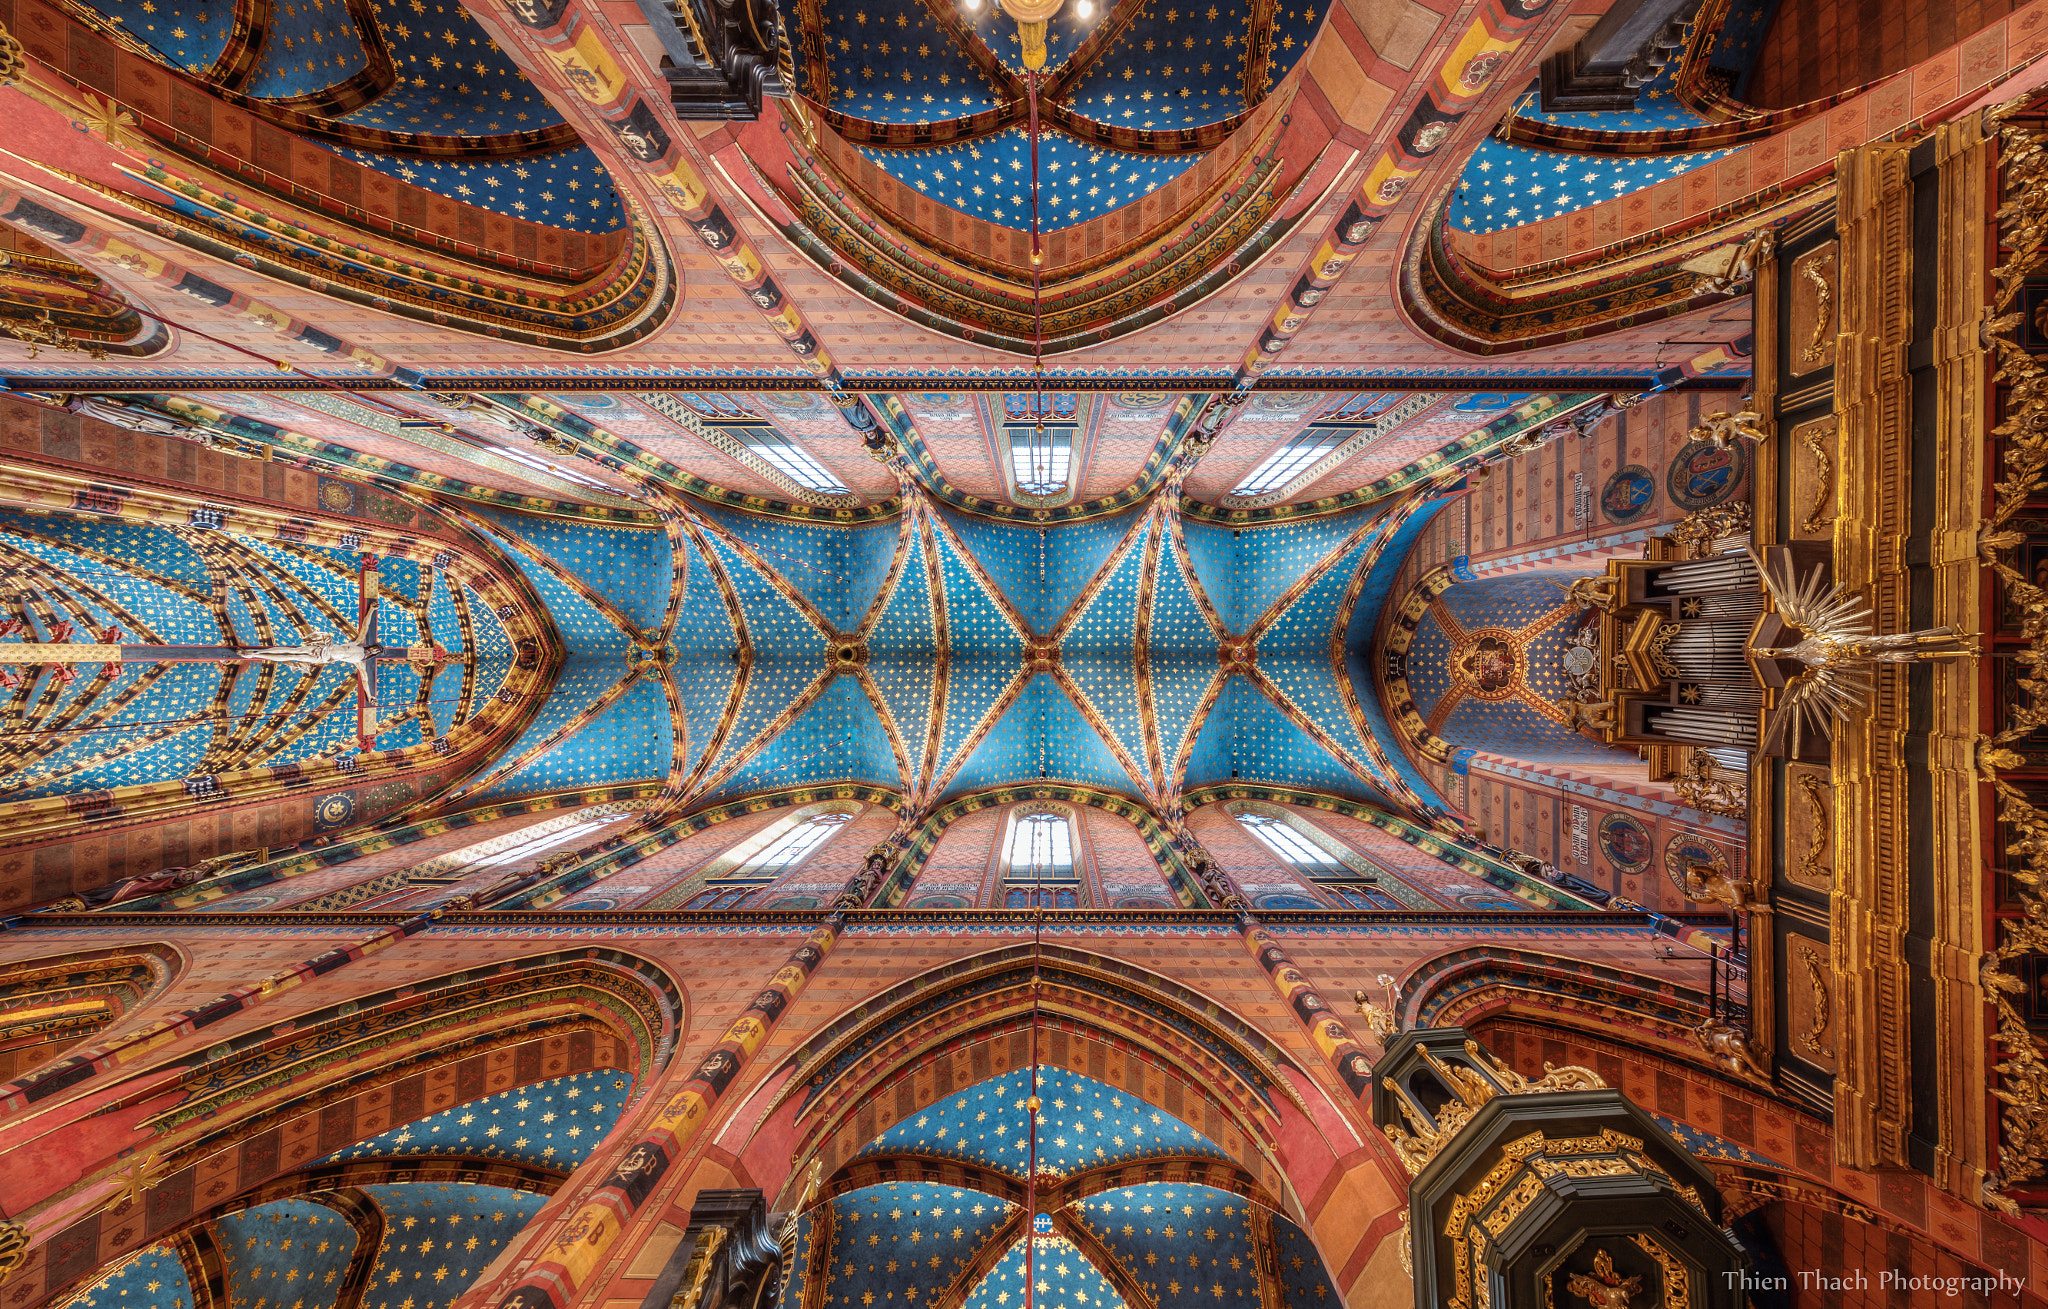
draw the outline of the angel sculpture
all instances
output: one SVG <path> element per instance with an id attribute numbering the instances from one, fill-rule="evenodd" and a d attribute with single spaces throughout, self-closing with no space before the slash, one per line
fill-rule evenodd
<path id="1" fill-rule="evenodd" d="M 1721 246 L 1681 263 L 1681 269 L 1701 274 L 1701 280 L 1694 289 L 1699 294 L 1737 295 L 1754 280 L 1758 264 L 1772 251 L 1775 234 L 1767 228 L 1752 233 L 1740 242 Z"/>
<path id="2" fill-rule="evenodd" d="M 1754 549 L 1749 552 L 1772 596 L 1779 619 L 1804 637 L 1788 647 L 1755 647 L 1752 652 L 1760 659 L 1791 659 L 1807 666 L 1807 671 L 1787 686 L 1771 716 L 1764 738 L 1769 739 L 1789 723 L 1795 756 L 1807 724 L 1819 727 L 1862 706 L 1872 688 L 1871 666 L 1876 663 L 1905 663 L 1942 658 L 1975 657 L 1975 641 L 1946 626 L 1898 634 L 1874 635 L 1869 604 L 1832 583 L 1823 584 L 1819 565 L 1801 581 L 1795 575 L 1788 555 L 1779 554 L 1767 565 Z"/>
<path id="3" fill-rule="evenodd" d="M 1639 1275 L 1623 1279 L 1616 1274 L 1610 1253 L 1603 1248 L 1595 1252 L 1593 1277 L 1578 1273 L 1570 1274 L 1567 1284 L 1569 1293 L 1584 1299 L 1596 1309 L 1628 1309 L 1631 1299 L 1642 1291 L 1643 1280 Z"/>
<path id="4" fill-rule="evenodd" d="M 1762 415 L 1747 404 L 1734 413 L 1722 411 L 1706 415 L 1701 423 L 1690 430 L 1688 436 L 1691 440 L 1708 442 L 1718 449 L 1728 449 L 1733 441 L 1740 439 L 1760 444 L 1766 439 L 1761 424 L 1765 421 Z"/>

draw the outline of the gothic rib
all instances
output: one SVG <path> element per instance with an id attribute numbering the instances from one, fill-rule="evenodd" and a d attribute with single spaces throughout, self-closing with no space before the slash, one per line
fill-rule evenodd
<path id="1" fill-rule="evenodd" d="M 1164 795 L 1169 784 L 1155 709 L 1155 689 L 1151 672 L 1152 603 L 1161 554 L 1161 538 L 1166 530 L 1170 507 L 1177 498 L 1178 477 L 1169 480 L 1166 493 L 1156 497 L 1150 513 L 1155 522 L 1146 542 L 1137 608 L 1136 654 L 1140 720 L 1146 754 L 1145 767 L 1150 783 L 1148 793 L 1164 812 Z"/>
<path id="2" fill-rule="evenodd" d="M 641 675 L 637 670 L 630 670 L 594 701 L 541 740 L 506 758 L 446 793 L 442 804 L 477 794 L 494 782 L 512 775 L 571 737 L 601 714 L 639 682 Z"/>
<path id="3" fill-rule="evenodd" d="M 533 545 L 512 528 L 486 520 L 461 505 L 443 504 L 443 511 L 482 533 L 502 539 L 516 554 L 539 567 L 583 600 L 629 639 L 638 639 L 638 626 L 612 602 L 546 553 Z"/>
<path id="4" fill-rule="evenodd" d="M 1056 683 L 1089 725 L 1103 741 L 1145 801 L 1156 806 L 1158 802 L 1158 792 L 1151 782 L 1143 765 L 1133 757 L 1099 711 L 1074 680 L 1062 662 L 1056 662 L 1051 671 Z"/>
<path id="5" fill-rule="evenodd" d="M 1148 1294 L 1122 1261 L 1116 1258 L 1087 1224 L 1071 1212 L 1078 1202 L 1071 1202 L 1049 1213 L 1054 1229 L 1074 1246 L 1085 1260 L 1113 1287 L 1128 1309 L 1159 1309 L 1157 1300 Z M 1280 1309 L 1279 1305 L 1267 1309 Z"/>
<path id="6" fill-rule="evenodd" d="M 943 726 L 950 681 L 951 655 L 949 602 L 946 596 L 929 501 L 920 496 L 908 502 L 915 516 L 924 554 L 925 582 L 931 608 L 936 656 L 931 676 L 924 745 L 919 763 L 917 784 L 913 789 L 909 813 L 922 815 L 934 796 L 933 784 L 938 767 L 938 757 L 943 741 Z"/>
<path id="7" fill-rule="evenodd" d="M 695 514 L 680 519 L 719 593 L 735 635 L 739 660 L 731 688 L 697 763 L 679 780 L 672 776 L 636 825 L 651 828 L 673 817 L 689 796 L 697 793 L 696 782 L 709 770 L 731 732 L 745 697 L 753 666 L 751 635 L 735 589 L 723 565 L 705 539 Z"/>

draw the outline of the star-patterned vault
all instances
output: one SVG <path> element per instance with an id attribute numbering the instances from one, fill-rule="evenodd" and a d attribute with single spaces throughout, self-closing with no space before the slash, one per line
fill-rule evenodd
<path id="1" fill-rule="evenodd" d="M 783 1304 L 854 1305 L 960 1303 L 971 1309 L 1125 1309 L 1137 1305 L 1182 1309 L 1222 1304 L 1240 1309 L 1307 1309 L 1332 1302 L 1333 1291 L 1311 1239 L 1289 1218 L 1231 1191 L 1180 1182 L 1146 1182 L 1100 1189 L 1080 1184 L 1081 1198 L 1051 1199 L 1055 1184 L 1142 1160 L 1155 1170 L 1227 1160 L 1225 1153 L 1198 1130 L 1130 1093 L 1066 1069 L 1023 1067 L 958 1091 L 886 1130 L 846 1166 L 855 1171 L 900 1156 L 950 1160 L 1024 1181 L 1031 1142 L 1027 1098 L 1035 1090 L 1041 1102 L 1037 1150 L 1038 1211 L 975 1186 L 896 1182 L 845 1189 L 808 1211 L 801 1220 L 796 1265 Z"/>
<path id="2" fill-rule="evenodd" d="M 849 780 L 898 791 L 912 805 L 1038 779 L 1082 785 L 1165 811 L 1191 786 L 1245 777 L 1305 786 L 1394 808 L 1433 802 L 1420 775 L 1380 742 L 1342 652 L 1348 634 L 1370 629 L 1377 607 L 1359 604 L 1361 572 L 1395 562 L 1411 533 L 1372 510 L 1236 530 L 1182 519 L 1175 502 L 1159 496 L 1142 510 L 1039 529 L 980 520 L 915 500 L 886 528 L 797 524 L 752 513 L 683 507 L 675 540 L 649 529 L 575 529 L 501 513 L 489 525 L 549 603 L 569 651 L 547 703 L 481 788 L 494 797 L 589 785 L 670 780 L 688 797 L 716 801 L 779 788 Z"/>

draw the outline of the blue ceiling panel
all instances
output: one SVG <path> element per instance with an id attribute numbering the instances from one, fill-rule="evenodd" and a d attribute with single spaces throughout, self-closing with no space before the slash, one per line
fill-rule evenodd
<path id="1" fill-rule="evenodd" d="M 960 552 L 958 543 L 943 531 L 937 535 L 941 579 L 944 590 L 949 644 L 954 651 L 1020 658 L 1024 649 L 1024 637 L 994 595 L 984 586 Z"/>
<path id="2" fill-rule="evenodd" d="M 1342 634 L 1337 626 L 1345 597 L 1370 545 L 1371 538 L 1354 547 L 1289 604 L 1258 642 L 1257 653 L 1261 660 L 1278 653 L 1327 655 L 1334 639 L 1341 649 Z"/>
<path id="3" fill-rule="evenodd" d="M 1125 1091 L 1091 1077 L 1050 1066 L 1040 1066 L 1037 1090 L 1042 1104 L 1037 1159 L 1038 1165 L 1068 1176 L 1085 1169 L 1165 1155 L 1226 1159 L 1223 1152 L 1192 1126 Z M 1025 1098 L 1033 1092 L 1030 1070 L 1021 1068 L 977 1084 L 937 1102 L 881 1134 L 855 1157 L 905 1153 L 972 1163 L 1023 1178 L 1027 1155 Z"/>
<path id="4" fill-rule="evenodd" d="M 541 552 L 606 599 L 642 629 L 658 629 L 665 614 L 671 579 L 671 552 L 665 533 L 651 528 L 600 525 L 485 508 L 482 512 Z"/>
<path id="5" fill-rule="evenodd" d="M 516 757 L 550 735 L 595 702 L 628 672 L 624 661 L 572 658 L 559 669 L 543 706 L 516 742 L 500 756 L 506 759 Z M 485 794 L 503 791 L 507 794 L 520 794 L 530 789 L 516 783 L 517 773 L 494 784 Z"/>
<path id="6" fill-rule="evenodd" d="M 108 720 L 110 729 L 161 733 L 161 739 L 116 758 L 99 760 L 113 745 L 106 735 L 96 733 L 69 740 L 18 776 L 23 785 L 7 797 L 22 800 L 188 776 L 203 757 L 214 730 L 203 722 L 187 727 L 189 720 L 208 718 L 221 673 L 218 664 L 175 664 L 147 690 Z M 95 663 L 72 666 L 77 682 L 59 693 L 58 706 L 75 704 L 103 667 Z M 142 679 L 144 667 L 126 666 L 114 684 L 116 694 Z M 35 685 L 47 688 L 51 677 L 44 673 Z M 16 692 L 0 693 L 0 704 L 11 701 Z M 21 669 L 24 685 L 29 684 L 28 673 L 41 670 Z M 55 770 L 75 768 L 79 770 L 54 777 Z M 0 653 L 13 645 L 0 643 Z"/>
<path id="7" fill-rule="evenodd" d="M 753 568 L 740 554 L 714 536 L 707 536 L 737 595 L 750 642 L 760 654 L 788 659 L 813 658 L 822 666 L 827 639 L 810 620 L 762 574 Z"/>
<path id="8" fill-rule="evenodd" d="M 1230 529 L 1202 523 L 1183 521 L 1182 530 L 1195 576 L 1219 617 L 1231 632 L 1242 633 L 1248 625 L 1240 613 L 1236 595 L 1236 541 Z"/>
<path id="9" fill-rule="evenodd" d="M 1027 1272 L 1036 1277 L 1035 1296 L 1027 1302 L 1053 1309 L 1125 1309 L 1125 1303 L 1098 1269 L 1061 1235 L 1040 1235 L 1032 1237 L 1032 1261 L 1027 1265 L 1023 1242 L 1016 1242 L 964 1299 L 961 1309 L 1021 1309 Z"/>
<path id="10" fill-rule="evenodd" d="M 1182 1303 L 1195 1297 L 1212 1304 L 1261 1303 L 1252 1209 L 1242 1197 L 1211 1187 L 1160 1182 L 1108 1190 L 1078 1204 L 1084 1223 L 1158 1304 Z"/>
<path id="11" fill-rule="evenodd" d="M 1235 720 L 1236 736 L 1232 766 L 1243 776 L 1276 783 L 1299 786 L 1380 802 L 1382 796 L 1375 785 L 1356 775 L 1312 739 L 1263 696 L 1253 692 L 1239 698 Z"/>
<path id="12" fill-rule="evenodd" d="M 672 747 L 664 691 L 656 678 L 644 677 L 565 741 L 490 789 L 488 796 L 496 797 L 659 780 L 667 775 Z"/>
<path id="13" fill-rule="evenodd" d="M 1243 529 L 1236 541 L 1236 616 L 1229 619 L 1234 630 L 1244 631 L 1267 611 L 1297 581 L 1359 527 L 1369 510 L 1265 527 Z M 1221 609 L 1222 599 L 1212 594 L 1212 600 Z"/>
<path id="14" fill-rule="evenodd" d="M 1091 785 L 1127 795 L 1136 792 L 1131 777 L 1048 672 L 1034 675 L 987 736 L 968 757 L 948 789 L 950 793 L 964 793 L 990 786 L 1040 777 Z"/>
<path id="15" fill-rule="evenodd" d="M 194 72 L 203 72 L 222 55 L 234 27 L 234 10 L 209 4 L 206 0 L 93 0 L 90 8 L 121 24 L 122 30 L 149 48 L 167 63 Z"/>
<path id="16" fill-rule="evenodd" d="M 978 1250 L 995 1237 L 1018 1206 L 984 1193 L 930 1183 L 892 1183 L 855 1189 L 830 1201 L 833 1218 L 831 1248 L 814 1250 L 812 1260 L 829 1259 L 834 1304 L 884 1306 L 929 1304 L 968 1267 Z"/>
<path id="17" fill-rule="evenodd" d="M 1386 755 L 1399 779 L 1419 798 L 1425 810 L 1443 811 L 1443 800 L 1401 749 L 1378 694 L 1373 663 L 1377 657 L 1376 630 L 1383 607 L 1391 601 L 1394 584 L 1417 537 L 1453 499 L 1445 495 L 1418 506 L 1385 542 L 1367 574 L 1344 637 L 1345 668 L 1365 718 L 1367 731 L 1377 740 L 1387 743 Z"/>
<path id="18" fill-rule="evenodd" d="M 1276 7 L 1274 29 L 1264 72 L 1250 89 L 1245 87 L 1246 16 L 1242 8 L 1200 4 L 1160 3 L 1154 0 L 1115 39 L 1071 93 L 1070 104 L 1082 116 L 1111 126 L 1174 129 L 1218 122 L 1257 105 L 1305 52 L 1327 7 L 1305 2 Z"/>
<path id="19" fill-rule="evenodd" d="M 630 650 L 632 640 L 618 626 L 544 566 L 513 551 L 508 543 L 505 547 L 507 557 L 529 581 L 552 617 L 566 648 L 573 654 L 622 656 Z M 500 533 L 490 529 L 488 535 L 504 539 Z"/>
<path id="20" fill-rule="evenodd" d="M 1099 587 L 1061 641 L 1062 653 L 1130 652 L 1136 647 L 1139 592 L 1145 572 L 1145 547 L 1150 528 L 1142 524 L 1131 536 L 1108 579 Z"/>
<path id="21" fill-rule="evenodd" d="M 921 533 L 912 538 L 901 575 L 886 601 L 881 616 L 869 636 L 869 647 L 878 655 L 931 659 L 937 654 L 937 639 L 927 567 L 926 545 Z"/>
<path id="22" fill-rule="evenodd" d="M 1281 1215 L 1270 1215 L 1281 1288 L 1286 1309 L 1334 1309 L 1341 1301 L 1313 1241 L 1300 1227 Z"/>
<path id="23" fill-rule="evenodd" d="M 340 1212 L 306 1199 L 290 1199 L 258 1205 L 217 1219 L 215 1234 L 226 1265 L 230 1306 L 287 1305 L 304 1300 L 314 1305 L 332 1305 L 359 1238 L 348 1219 Z"/>
<path id="24" fill-rule="evenodd" d="M 1174 653 L 1156 656 L 1151 665 L 1154 716 L 1160 737 L 1165 766 L 1171 772 L 1183 742 L 1192 726 L 1203 696 L 1220 671 L 1214 660 L 1192 655 Z"/>
<path id="25" fill-rule="evenodd" d="M 853 5 L 839 4 L 821 6 L 825 77 L 823 84 L 813 77 L 808 59 L 800 62 L 806 96 L 862 119 L 899 122 L 934 121 L 970 115 L 996 105 L 985 78 L 938 25 L 920 0 L 874 0 Z"/>
<path id="26" fill-rule="evenodd" d="M 451 0 L 369 0 L 398 76 L 394 84 L 364 107 L 343 117 L 340 122 L 404 133 L 485 136 L 540 130 L 565 121 L 462 5 Z"/>
<path id="27" fill-rule="evenodd" d="M 625 216 L 608 172 L 595 153 L 583 146 L 511 157 L 474 160 L 445 160 L 335 146 L 334 153 L 369 168 L 446 197 L 509 217 L 583 233 L 608 233 L 620 227 Z"/>
<path id="28" fill-rule="evenodd" d="M 1424 613 L 1411 640 L 1406 661 L 1407 682 L 1418 713 L 1426 720 L 1451 686 L 1450 663 L 1453 651 L 1449 638 L 1433 614 Z"/>
<path id="29" fill-rule="evenodd" d="M 846 541 L 844 552 L 845 593 L 841 601 L 839 613 L 851 616 L 840 620 L 842 631 L 853 631 L 865 617 L 888 578 L 900 534 L 899 523 L 882 523 L 845 530 Z"/>
<path id="30" fill-rule="evenodd" d="M 477 1157 L 569 1170 L 585 1161 L 611 1131 L 633 1090 L 627 1074 L 613 1070 L 594 1070 L 548 1080 L 472 1100 L 392 1129 L 323 1158 L 322 1164 L 364 1159 L 393 1159 L 419 1155 Z"/>
<path id="31" fill-rule="evenodd" d="M 1080 654 L 1062 657 L 1062 665 L 1087 703 L 1102 720 L 1115 740 L 1143 770 L 1146 758 L 1143 737 L 1144 712 L 1140 700 L 1136 665 L 1128 655 Z M 1064 742 L 1056 739 L 1052 744 L 1056 755 L 1064 746 Z"/>
<path id="32" fill-rule="evenodd" d="M 421 1183 L 363 1186 L 386 1217 L 385 1236 L 363 1297 L 363 1309 L 446 1309 L 480 1275 L 546 1202 L 545 1196 L 484 1185 Z"/>
<path id="33" fill-rule="evenodd" d="M 835 676 L 818 699 L 731 779 L 721 785 L 719 797 L 838 779 L 852 779 L 896 788 L 902 785 L 887 734 L 855 677 Z"/>
<path id="34" fill-rule="evenodd" d="M 953 542 L 941 535 L 939 547 L 948 636 L 955 653 L 946 687 L 945 720 L 941 751 L 941 761 L 951 759 L 991 709 L 1022 666 L 1023 642 L 1015 627 L 957 553 Z"/>
<path id="35" fill-rule="evenodd" d="M 1357 754 L 1362 753 L 1362 743 L 1342 697 L 1343 667 L 1325 652 L 1320 654 L 1282 655 L 1259 661 L 1259 668 L 1292 704 L 1345 749 Z"/>
<path id="36" fill-rule="evenodd" d="M 1053 533 L 1032 526 L 994 521 L 942 508 L 941 516 L 961 539 L 1017 611 L 1036 632 L 1049 634 L 1058 618 L 1046 577 Z"/>
<path id="37" fill-rule="evenodd" d="M 308 95 L 347 80 L 368 67 L 363 35 L 358 29 L 348 0 L 282 0 L 272 7 L 258 62 L 243 89 L 258 99 L 278 99 Z"/>
<path id="38" fill-rule="evenodd" d="M 1140 515 L 1134 512 L 1107 518 L 1085 520 L 1048 533 L 1045 572 L 1046 598 L 1043 609 L 1049 620 L 1045 631 L 1062 616 L 1109 558 L 1119 542 L 1139 520 Z"/>
<path id="39" fill-rule="evenodd" d="M 738 641 L 724 593 L 702 555 L 693 549 L 690 559 L 686 590 L 674 640 L 678 649 L 693 657 L 712 656 L 729 662 Z"/>
<path id="40" fill-rule="evenodd" d="M 748 671 L 744 693 L 732 728 L 717 756 L 714 768 L 723 769 L 768 729 L 778 716 L 788 709 L 824 671 L 823 661 L 798 663 L 780 659 L 757 659 Z"/>
<path id="41" fill-rule="evenodd" d="M 787 522 L 713 507 L 703 512 L 756 552 L 764 563 L 797 589 L 839 632 L 854 630 L 886 571 L 895 536 L 894 526 L 863 528 L 861 563 L 872 573 L 872 555 L 879 553 L 882 567 L 857 605 L 852 583 L 854 537 L 852 530 L 836 526 Z"/>
<path id="42" fill-rule="evenodd" d="M 147 1249 L 77 1294 L 67 1305 L 67 1309 L 193 1309 L 194 1299 L 188 1277 L 177 1254 L 169 1247 L 155 1246 Z"/>
<path id="43" fill-rule="evenodd" d="M 1237 722 L 1246 702 L 1263 698 L 1242 676 L 1233 676 L 1226 682 L 1213 706 L 1203 721 L 1191 747 L 1184 775 L 1187 789 L 1229 781 L 1237 776 Z"/>
<path id="44" fill-rule="evenodd" d="M 1214 658 L 1218 648 L 1217 635 L 1207 615 L 1203 612 L 1177 553 L 1162 543 L 1149 614 L 1149 647 L 1155 655 L 1169 653 Z"/>
<path id="45" fill-rule="evenodd" d="M 1031 225 L 1030 175 L 1031 141 L 1025 128 L 1013 127 L 969 142 L 916 149 L 858 147 L 865 157 L 904 185 L 955 210 L 1001 226 L 1028 231 Z M 1085 142 L 1053 127 L 1041 132 L 1038 145 L 1042 183 L 1040 189 L 1040 228 L 1047 233 L 1068 228 L 1140 201 L 1201 161 L 1201 153 L 1161 154 L 1117 151 Z"/>

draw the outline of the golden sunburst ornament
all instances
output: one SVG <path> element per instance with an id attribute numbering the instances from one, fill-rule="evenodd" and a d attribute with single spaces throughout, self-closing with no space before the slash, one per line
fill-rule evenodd
<path id="1" fill-rule="evenodd" d="M 110 98 L 88 92 L 85 97 L 86 116 L 75 124 L 84 130 L 101 136 L 109 145 L 119 149 L 129 149 L 132 143 L 131 129 L 137 128 L 137 120 L 124 106 Z"/>

